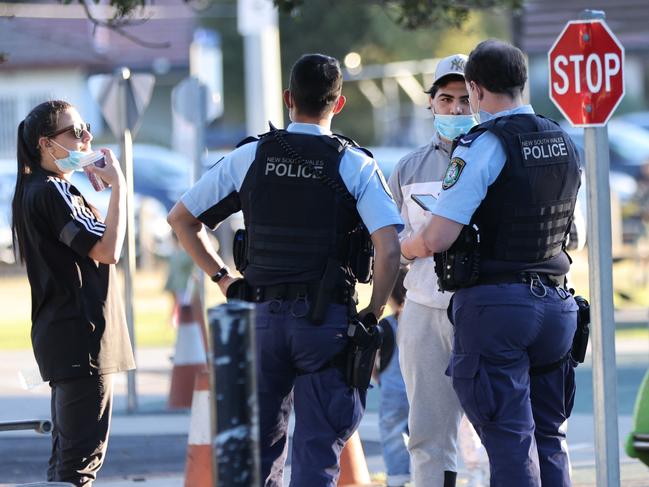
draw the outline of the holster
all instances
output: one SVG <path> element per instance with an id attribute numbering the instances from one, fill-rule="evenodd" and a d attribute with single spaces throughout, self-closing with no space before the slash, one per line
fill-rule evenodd
<path id="1" fill-rule="evenodd" d="M 327 262 L 323 275 L 314 293 L 311 297 L 311 301 L 306 318 L 314 324 L 319 325 L 323 322 L 328 308 L 333 300 L 334 291 L 344 282 L 344 278 L 342 270 L 338 261 L 330 257 Z"/>
<path id="2" fill-rule="evenodd" d="M 574 360 L 579 363 L 583 363 L 584 362 L 589 339 L 590 311 L 590 306 L 588 301 L 581 296 L 573 296 L 578 306 L 577 321 L 577 325 L 573 339 L 571 355 Z"/>
<path id="3" fill-rule="evenodd" d="M 370 234 L 365 226 L 361 223 L 349 234 L 349 249 L 348 253 L 349 266 L 357 281 L 361 283 L 369 283 L 373 275 L 374 249 Z"/>
<path id="4" fill-rule="evenodd" d="M 233 244 L 233 259 L 235 264 L 235 268 L 240 272 L 243 272 L 247 265 L 247 233 L 245 229 L 239 229 L 234 233 Z"/>
<path id="5" fill-rule="evenodd" d="M 243 278 L 239 278 L 232 282 L 226 291 L 226 295 L 227 301 L 235 300 L 248 301 L 252 301 L 252 290 L 249 284 Z"/>
<path id="6" fill-rule="evenodd" d="M 438 279 L 438 284 L 440 291 L 454 291 L 463 287 L 473 286 L 477 281 L 479 276 L 480 257 L 479 248 L 479 234 L 477 230 L 474 226 L 466 225 L 462 229 L 457 239 L 447 251 L 434 254 L 435 269 Z"/>
<path id="7" fill-rule="evenodd" d="M 348 336 L 350 340 L 348 347 L 346 366 L 346 382 L 351 387 L 366 390 L 369 386 L 374 365 L 377 353 L 381 346 L 384 332 L 382 326 L 378 324 L 375 316 L 371 314 L 367 314 L 361 321 L 356 318 L 351 318 L 348 329 Z"/>

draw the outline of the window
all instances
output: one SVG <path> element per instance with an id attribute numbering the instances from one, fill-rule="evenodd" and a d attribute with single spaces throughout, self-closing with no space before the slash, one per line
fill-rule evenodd
<path id="1" fill-rule="evenodd" d="M 0 97 L 0 157 L 4 158 L 15 157 L 16 149 L 16 130 L 18 122 L 17 119 L 17 101 L 15 98 L 7 97 Z"/>

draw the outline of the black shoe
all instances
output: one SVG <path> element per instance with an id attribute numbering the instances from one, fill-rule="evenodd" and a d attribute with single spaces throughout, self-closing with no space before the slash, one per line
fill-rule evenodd
<path id="1" fill-rule="evenodd" d="M 444 482 L 443 487 L 454 487 L 456 486 L 457 474 L 456 472 L 448 471 L 444 471 Z"/>

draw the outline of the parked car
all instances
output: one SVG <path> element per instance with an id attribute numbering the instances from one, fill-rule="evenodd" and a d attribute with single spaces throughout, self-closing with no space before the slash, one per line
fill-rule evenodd
<path id="1" fill-rule="evenodd" d="M 627 174 L 635 178 L 639 176 L 643 165 L 649 164 L 649 131 L 625 121 L 617 119 L 613 119 L 608 123 L 610 166 L 611 171 Z M 566 123 L 562 123 L 562 127 L 569 135 L 578 147 L 584 165 L 583 155 L 584 143 L 584 129 L 573 127 Z"/>
<path id="2" fill-rule="evenodd" d="M 133 151 L 134 189 L 137 194 L 154 198 L 162 203 L 168 211 L 179 199 L 189 186 L 192 163 L 185 155 L 160 146 L 148 144 L 134 144 Z M 108 145 L 112 149 L 119 159 L 119 147 Z"/>
<path id="3" fill-rule="evenodd" d="M 641 112 L 634 112 L 625 114 L 614 118 L 615 121 L 620 121 L 632 124 L 649 131 L 649 111 L 643 111 Z"/>

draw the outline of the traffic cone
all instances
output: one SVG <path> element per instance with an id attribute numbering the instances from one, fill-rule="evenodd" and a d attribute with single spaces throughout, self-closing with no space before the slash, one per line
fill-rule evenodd
<path id="1" fill-rule="evenodd" d="M 191 304 L 186 302 L 180 305 L 179 322 L 174 357 L 174 361 L 168 405 L 169 409 L 187 408 L 191 407 L 193 390 L 196 375 L 200 372 L 205 370 L 207 365 L 206 349 L 200 325 L 195 318 Z"/>
<path id="2" fill-rule="evenodd" d="M 378 484 L 372 484 L 358 430 L 348 440 L 341 454 L 340 461 L 340 474 L 337 486 L 342 487 L 367 486 L 374 486 Z"/>
<path id="3" fill-rule="evenodd" d="M 185 487 L 213 487 L 213 476 L 211 437 L 210 417 L 209 374 L 206 370 L 196 375 L 195 385 L 191 409 L 191 413 L 185 474 Z"/>

